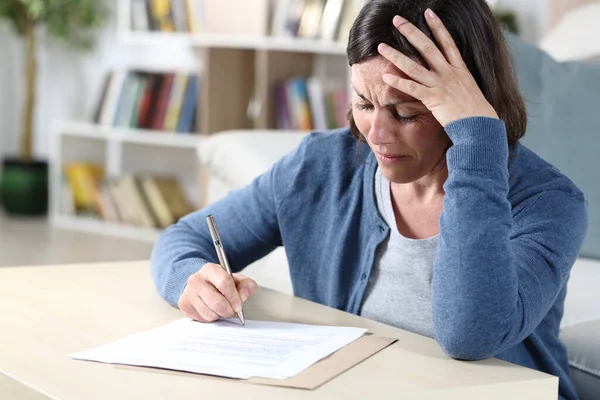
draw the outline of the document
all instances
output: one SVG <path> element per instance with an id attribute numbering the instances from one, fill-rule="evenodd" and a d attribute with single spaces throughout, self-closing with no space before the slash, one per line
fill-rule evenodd
<path id="1" fill-rule="evenodd" d="M 96 348 L 71 355 L 72 359 L 118 364 L 153 367 L 235 378 L 246 379 L 253 377 L 277 379 L 285 379 L 293 376 L 364 335 L 367 329 L 347 327 L 333 327 L 274 322 L 247 321 L 244 327 L 231 320 L 223 320 L 208 324 L 200 323 L 187 318 L 178 320 L 161 327 L 132 335 L 108 344 Z"/>

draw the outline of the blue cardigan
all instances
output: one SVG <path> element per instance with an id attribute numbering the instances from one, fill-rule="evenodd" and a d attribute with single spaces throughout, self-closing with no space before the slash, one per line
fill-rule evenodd
<path id="1" fill-rule="evenodd" d="M 444 186 L 445 196 L 439 224 L 440 234 L 432 282 L 433 336 L 448 356 L 466 361 L 495 357 L 558 376 L 560 396 L 575 400 L 576 394 L 568 374 L 567 353 L 558 336 L 569 274 L 583 242 L 587 226 L 587 204 L 582 194 L 570 180 L 523 145 L 518 145 L 509 153 L 504 122 L 484 117 L 474 117 L 452 122 L 445 130 L 454 144 L 447 153 L 449 176 Z M 175 306 L 188 278 L 208 262 L 219 263 L 204 218 L 215 213 L 232 267 L 236 272 L 280 246 L 285 246 L 295 295 L 358 315 L 360 311 L 377 247 L 390 232 L 377 209 L 374 194 L 375 157 L 367 146 L 356 141 L 347 129 L 310 135 L 294 150 L 246 187 L 231 193 L 224 199 L 184 218 L 163 232 L 152 254 L 152 275 L 159 293 L 166 301 Z"/>

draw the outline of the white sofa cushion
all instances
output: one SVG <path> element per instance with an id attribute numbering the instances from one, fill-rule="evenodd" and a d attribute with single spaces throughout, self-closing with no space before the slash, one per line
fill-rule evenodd
<path id="1" fill-rule="evenodd" d="M 579 258 L 573 267 L 567 288 L 567 295 L 565 301 L 565 306 L 563 319 L 561 325 L 561 329 L 573 326 L 582 323 L 600 319 L 600 260 L 584 258 Z"/>
<path id="2" fill-rule="evenodd" d="M 600 25 L 598 22 L 600 19 L 600 2 L 596 2 L 581 6 L 567 13 L 551 31 L 546 36 L 541 42 L 540 47 L 547 52 L 554 58 L 559 61 L 585 60 L 600 55 L 600 42 L 594 38 L 600 37 Z"/>
<path id="3" fill-rule="evenodd" d="M 261 130 L 259 131 L 230 131 L 218 133 L 201 142 L 198 148 L 198 153 L 201 164 L 211 176 L 217 177 L 233 189 L 240 188 L 248 184 L 256 177 L 264 172 L 280 158 L 297 147 L 307 132 L 291 131 L 275 131 Z"/>

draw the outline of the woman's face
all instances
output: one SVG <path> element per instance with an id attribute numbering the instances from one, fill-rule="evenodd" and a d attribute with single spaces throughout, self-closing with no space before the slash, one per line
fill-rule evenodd
<path id="1" fill-rule="evenodd" d="M 376 157 L 382 174 L 392 183 L 408 183 L 416 181 L 430 174 L 444 159 L 449 139 L 443 128 L 421 102 L 391 87 L 382 80 L 383 73 L 391 73 L 407 78 L 407 76 L 383 57 L 377 56 L 352 66 L 352 85 L 354 89 L 352 109 L 354 120 L 358 129 L 365 138 Z"/>

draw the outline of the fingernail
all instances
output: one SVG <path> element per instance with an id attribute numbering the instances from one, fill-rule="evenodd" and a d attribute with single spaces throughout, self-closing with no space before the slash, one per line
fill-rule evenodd
<path id="1" fill-rule="evenodd" d="M 241 301 L 244 302 L 248 299 L 249 295 L 248 291 L 246 290 L 241 290 L 240 293 Z"/>
<path id="2" fill-rule="evenodd" d="M 240 303 L 236 302 L 233 306 L 234 311 L 237 313 L 241 311 L 242 311 L 242 305 L 240 301 Z"/>
<path id="3" fill-rule="evenodd" d="M 434 19 L 436 18 L 436 14 L 430 9 L 427 9 L 426 12 L 426 16 L 430 19 Z"/>
<path id="4" fill-rule="evenodd" d="M 403 24 L 408 22 L 406 19 L 400 16 L 395 16 L 393 19 L 393 23 L 396 28 L 397 28 Z"/>
<path id="5" fill-rule="evenodd" d="M 384 43 L 381 43 L 378 47 L 379 52 L 382 53 L 386 53 L 390 50 L 390 46 Z"/>
<path id="6" fill-rule="evenodd" d="M 391 81 L 392 75 L 388 74 L 384 74 L 382 77 L 382 78 L 384 82 L 389 83 Z"/>

